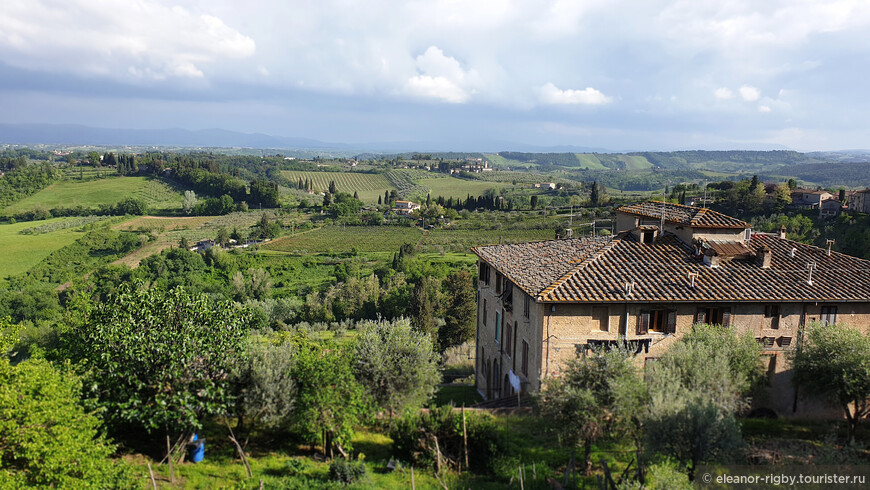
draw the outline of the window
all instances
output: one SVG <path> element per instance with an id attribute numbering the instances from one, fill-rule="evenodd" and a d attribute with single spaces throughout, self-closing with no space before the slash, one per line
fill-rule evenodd
<path id="1" fill-rule="evenodd" d="M 513 284 L 505 278 L 504 281 L 504 290 L 502 296 L 504 306 L 507 311 L 512 311 L 513 301 Z"/>
<path id="2" fill-rule="evenodd" d="M 504 332 L 504 337 L 505 341 L 502 345 L 502 349 L 503 353 L 510 357 L 511 357 L 510 350 L 511 346 L 512 334 L 512 330 L 509 324 Z"/>
<path id="3" fill-rule="evenodd" d="M 837 306 L 821 306 L 821 315 L 820 320 L 823 324 L 828 325 L 835 324 L 837 315 Z"/>
<path id="4" fill-rule="evenodd" d="M 647 244 L 652 244 L 654 241 L 654 232 L 652 231 L 643 231 L 641 234 L 642 239 L 642 243 Z"/>
<path id="5" fill-rule="evenodd" d="M 523 314 L 524 318 L 529 319 L 530 317 L 530 301 L 531 297 L 528 295 L 524 295 L 524 299 Z"/>
<path id="6" fill-rule="evenodd" d="M 597 326 L 598 329 L 603 332 L 609 332 L 609 309 L 605 306 L 603 307 L 592 307 L 592 314 L 593 326 Z"/>
<path id="7" fill-rule="evenodd" d="M 496 271 L 496 292 L 497 294 L 501 294 L 503 287 L 503 276 L 500 272 Z"/>
<path id="8" fill-rule="evenodd" d="M 485 348 L 481 346 L 480 363 L 481 368 L 483 371 L 483 377 L 485 380 L 486 376 L 485 355 Z"/>
<path id="9" fill-rule="evenodd" d="M 639 315 L 637 332 L 640 336 L 646 334 L 650 331 L 664 333 L 675 333 L 676 327 L 676 311 L 664 309 L 654 309 L 650 310 L 642 310 Z"/>
<path id="10" fill-rule="evenodd" d="M 485 298 L 483 301 L 482 326 L 483 324 L 484 328 L 487 324 L 487 301 Z"/>
<path id="11" fill-rule="evenodd" d="M 529 345 L 524 339 L 522 342 L 522 350 L 521 371 L 523 375 L 528 376 Z"/>
<path id="12" fill-rule="evenodd" d="M 702 307 L 698 309 L 696 317 L 696 323 L 716 324 L 726 326 L 730 325 L 731 316 L 730 307 Z"/>
<path id="13" fill-rule="evenodd" d="M 765 305 L 765 310 L 764 314 L 765 322 L 765 328 L 774 329 L 779 329 L 780 310 L 780 306 L 776 304 L 770 305 Z"/>
<path id="14" fill-rule="evenodd" d="M 488 286 L 490 282 L 490 268 L 488 263 L 484 262 L 480 262 L 479 267 L 479 281 Z"/>
<path id="15" fill-rule="evenodd" d="M 495 329 L 495 341 L 498 342 L 500 341 L 501 333 L 501 316 L 500 312 L 496 312 Z"/>

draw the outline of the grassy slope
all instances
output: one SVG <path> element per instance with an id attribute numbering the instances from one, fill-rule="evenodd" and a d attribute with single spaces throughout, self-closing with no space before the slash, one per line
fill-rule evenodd
<path id="1" fill-rule="evenodd" d="M 595 154 L 585 153 L 579 153 L 575 155 L 580 163 L 580 167 L 589 169 L 598 170 L 605 170 L 608 168 L 603 165 L 599 159 Z"/>
<path id="2" fill-rule="evenodd" d="M 31 268 L 53 252 L 70 244 L 83 235 L 71 228 L 38 235 L 20 235 L 19 231 L 41 225 L 78 219 L 76 218 L 55 218 L 49 220 L 0 225 L 0 240 L 3 244 L 3 258 L 0 262 L 0 278 L 24 272 Z"/>
<path id="3" fill-rule="evenodd" d="M 137 176 L 133 177 L 111 177 L 98 180 L 81 182 L 73 181 L 63 181 L 55 183 L 39 192 L 7 207 L 4 211 L 9 214 L 25 211 L 39 207 L 45 208 L 78 206 L 95 207 L 101 204 L 112 204 L 129 197 L 140 198 L 151 207 L 166 209 L 177 209 L 181 207 L 182 196 L 157 179 Z"/>

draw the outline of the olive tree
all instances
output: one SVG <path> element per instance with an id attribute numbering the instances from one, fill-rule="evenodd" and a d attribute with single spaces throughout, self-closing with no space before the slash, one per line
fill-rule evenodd
<path id="1" fill-rule="evenodd" d="M 584 468 L 586 476 L 591 474 L 592 466 L 591 457 L 592 443 L 609 435 L 625 434 L 636 427 L 634 416 L 640 411 L 645 396 L 643 383 L 632 360 L 630 352 L 624 349 L 618 348 L 605 351 L 593 351 L 568 362 L 561 377 L 547 379 L 539 397 L 539 407 L 544 419 L 549 421 L 553 430 L 571 447 L 573 462 L 576 447 L 582 444 L 584 451 Z"/>
<path id="2" fill-rule="evenodd" d="M 436 384 L 441 380 L 438 368 L 438 357 L 434 350 L 431 336 L 413 329 L 409 320 L 404 318 L 393 321 L 365 321 L 358 327 L 359 333 L 357 342 L 355 371 L 357 378 L 381 409 L 389 412 L 391 416 L 406 409 L 419 408 L 434 394 Z"/>
<path id="3" fill-rule="evenodd" d="M 696 465 L 718 457 L 724 457 L 741 445 L 741 438 L 735 414 L 749 405 L 747 395 L 761 377 L 760 348 L 749 334 L 738 337 L 732 330 L 721 326 L 697 325 L 667 351 L 646 373 L 651 398 L 643 421 L 644 437 L 648 451 L 671 457 L 687 465 L 691 479 Z"/>
<path id="4" fill-rule="evenodd" d="M 793 382 L 807 395 L 823 397 L 836 403 L 843 411 L 848 423 L 850 439 L 854 439 L 855 429 L 860 421 L 870 416 L 870 335 L 863 333 L 856 329 L 837 324 L 829 325 L 814 323 L 807 326 L 800 347 L 791 353 L 791 360 L 794 370 Z"/>

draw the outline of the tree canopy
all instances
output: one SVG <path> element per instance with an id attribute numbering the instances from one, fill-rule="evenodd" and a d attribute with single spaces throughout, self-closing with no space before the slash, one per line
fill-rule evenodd
<path id="1" fill-rule="evenodd" d="M 97 304 L 82 322 L 73 326 L 70 333 L 70 346 L 74 359 L 78 361 L 86 380 L 86 394 L 106 409 L 106 416 L 111 423 L 131 424 L 148 430 L 186 431 L 200 428 L 203 417 L 226 412 L 230 399 L 228 377 L 232 364 L 244 354 L 244 341 L 247 334 L 247 313 L 228 302 L 211 302 L 205 295 L 193 295 L 180 287 L 170 290 L 123 285 L 104 302 Z"/>

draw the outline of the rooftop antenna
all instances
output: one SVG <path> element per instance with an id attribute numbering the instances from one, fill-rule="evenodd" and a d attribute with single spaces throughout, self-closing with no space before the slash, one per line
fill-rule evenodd
<path id="1" fill-rule="evenodd" d="M 697 272 L 689 272 L 688 274 L 688 278 L 690 281 L 690 287 L 693 288 L 695 287 L 695 282 L 699 275 Z"/>
<path id="2" fill-rule="evenodd" d="M 816 262 L 812 261 L 811 261 L 807 263 L 807 268 L 809 271 L 809 275 L 808 279 L 807 284 L 811 286 L 813 285 L 812 278 L 812 273 L 813 271 L 816 267 Z"/>
<path id="3" fill-rule="evenodd" d="M 829 240 L 826 240 L 827 248 L 827 255 L 830 256 L 831 256 L 832 246 L 835 241 L 836 240 L 831 239 L 827 239 Z"/>

